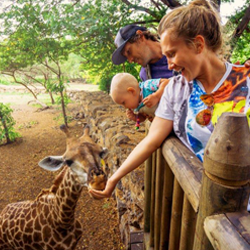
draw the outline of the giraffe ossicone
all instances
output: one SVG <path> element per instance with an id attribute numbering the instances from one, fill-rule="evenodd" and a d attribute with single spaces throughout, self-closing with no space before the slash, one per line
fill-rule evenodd
<path id="1" fill-rule="evenodd" d="M 75 209 L 83 187 L 86 186 L 100 190 L 104 189 L 107 181 L 107 176 L 105 173 L 105 168 L 103 159 L 108 151 L 93 141 L 89 134 L 90 127 L 85 126 L 83 135 L 78 138 L 72 136 L 66 126 L 64 125 L 59 128 L 66 134 L 66 152 L 61 156 L 48 156 L 39 162 L 39 166 L 50 171 L 55 171 L 62 169 L 56 177 L 52 186 L 48 189 L 43 189 L 34 201 L 26 201 L 10 204 L 5 207 L 0 214 L 0 249 L 3 250 L 43 250 L 74 250 L 81 236 L 83 231 L 82 225 L 75 217 Z"/>

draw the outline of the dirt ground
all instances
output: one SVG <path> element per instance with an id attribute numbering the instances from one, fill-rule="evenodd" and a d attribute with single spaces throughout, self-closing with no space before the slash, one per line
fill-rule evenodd
<path id="1" fill-rule="evenodd" d="M 60 118 L 61 111 L 55 108 L 48 109 L 41 112 L 37 111 L 38 108 L 30 105 L 18 103 L 12 106 L 13 111 L 13 116 L 16 121 L 15 130 L 20 133 L 22 137 L 15 142 L 4 146 L 0 146 L 0 211 L 9 203 L 27 200 L 33 200 L 39 193 L 42 188 L 49 188 L 52 184 L 54 178 L 59 172 L 52 173 L 38 167 L 38 162 L 46 156 L 51 155 L 62 155 L 65 150 L 65 136 L 58 128 L 62 123 L 62 118 Z M 78 244 L 77 249 L 100 250 L 107 250 L 112 249 L 116 250 L 125 248 L 121 242 L 115 201 L 111 198 L 107 200 L 99 201 L 92 199 L 89 195 L 86 188 L 84 188 L 76 210 L 76 216 L 84 226 L 85 230 L 81 240 Z M 75 135 L 81 135 L 82 131 L 82 126 L 80 121 L 75 120 L 68 125 Z M 72 116 L 77 108 L 77 104 L 70 104 L 67 113 Z M 8 100 L 15 100 L 11 98 L 20 98 L 20 96 L 12 96 L 8 95 Z M 0 103 L 4 101 L 0 96 Z"/>

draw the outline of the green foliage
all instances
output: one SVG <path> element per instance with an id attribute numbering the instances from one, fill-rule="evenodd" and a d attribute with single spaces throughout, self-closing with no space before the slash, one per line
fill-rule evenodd
<path id="1" fill-rule="evenodd" d="M 80 27 L 76 31 L 75 39 L 79 39 L 78 44 L 81 44 L 81 47 L 77 48 L 80 54 L 84 60 L 81 66 L 81 70 L 88 72 L 88 76 L 91 77 L 93 82 L 99 82 L 100 90 L 108 92 L 111 79 L 117 72 L 127 72 L 132 73 L 136 78 L 138 75 L 138 66 L 132 64 L 128 64 L 117 66 L 113 65 L 111 59 L 112 54 L 115 49 L 114 39 L 119 28 L 130 23 L 145 21 L 145 25 L 148 21 L 150 27 L 157 16 L 158 21 L 166 10 L 166 6 L 160 5 L 162 13 L 154 7 L 151 6 L 150 10 L 155 14 L 152 15 L 145 15 L 145 13 L 139 13 L 134 6 L 138 6 L 138 2 L 132 1 L 133 5 L 129 6 L 118 0 L 109 1 L 95 0 L 80 6 L 80 2 L 75 13 L 75 19 L 72 21 L 79 23 Z"/>
<path id="2" fill-rule="evenodd" d="M 80 66 L 83 60 L 83 58 L 79 55 L 73 54 L 75 53 L 70 53 L 67 61 L 62 62 L 61 67 L 63 73 L 66 78 L 70 79 L 81 78 L 86 78 L 83 76 L 87 73 L 85 72 L 80 70 Z"/>
<path id="3" fill-rule="evenodd" d="M 0 84 L 5 85 L 13 85 L 14 83 L 8 79 L 4 77 L 0 77 Z"/>
<path id="4" fill-rule="evenodd" d="M 234 48 L 230 51 L 231 56 L 230 60 L 233 62 L 238 62 L 238 60 L 241 64 L 244 63 L 249 57 L 250 59 L 250 47 L 249 43 L 250 35 L 249 31 L 250 29 L 250 22 L 247 23 L 249 24 L 245 24 L 245 29 L 241 36 L 239 38 L 237 37 L 233 40 L 232 37 L 239 24 L 242 20 L 246 12 L 246 10 L 249 6 L 250 2 L 249 0 L 246 0 L 244 4 L 237 10 L 235 14 L 229 17 L 229 20 L 226 25 L 227 31 L 229 35 L 228 38 L 229 43 Z M 225 2 L 229 2 L 229 1 L 223 1 Z M 230 2 L 234 2 L 235 1 L 231 1 Z"/>
<path id="5" fill-rule="evenodd" d="M 110 66 L 109 68 L 107 67 L 102 70 L 102 73 L 98 82 L 99 86 L 99 89 L 105 92 L 109 93 L 111 81 L 114 75 L 120 72 L 128 72 L 135 76 L 139 82 L 139 71 L 140 67 L 137 65 L 130 63 L 126 62 L 122 65 L 116 66 L 111 63 L 108 65 Z"/>
<path id="6" fill-rule="evenodd" d="M 101 0 L 85 0 L 65 1 L 43 0 L 24 0 L 20 1 L 12 1 L 13 4 L 0 15 L 2 23 L 2 31 L 0 35 L 7 38 L 0 43 L 0 72 L 15 72 L 36 65 L 42 65 L 50 71 L 49 80 L 41 80 L 47 90 L 56 93 L 64 90 L 64 84 L 68 78 L 80 76 L 87 79 L 87 82 L 100 83 L 100 89 L 108 92 L 110 81 L 116 72 L 129 72 L 138 78 L 139 67 L 135 65 L 126 63 L 123 65 L 116 66 L 112 64 L 111 59 L 112 54 L 115 49 L 114 39 L 118 30 L 125 25 L 133 23 L 146 26 L 153 31 L 157 31 L 157 26 L 162 17 L 166 14 L 168 7 L 161 1 L 142 1 L 130 0 L 129 2 L 118 0 L 105 1 Z M 243 36 L 238 41 L 232 57 L 243 62 L 249 55 L 249 32 L 244 32 Z M 231 18 L 231 23 L 233 24 L 232 31 L 235 29 L 245 13 L 246 8 L 249 4 L 249 0 L 246 0 L 246 4 Z M 191 1 L 181 0 L 179 2 L 184 5 Z M 233 2 L 233 0 L 224 0 L 221 2 Z M 248 31 L 250 27 L 248 23 Z M 37 70 L 35 74 L 39 74 Z"/>
<path id="7" fill-rule="evenodd" d="M 237 62 L 238 61 L 242 64 L 247 60 L 249 60 L 250 58 L 250 42 L 249 44 L 250 38 L 250 34 L 245 31 L 244 30 L 243 36 L 240 37 L 237 43 L 235 50 L 234 50 L 231 58 L 233 62 Z"/>
<path id="8" fill-rule="evenodd" d="M 67 97 L 66 92 L 63 96 L 64 99 L 64 103 L 66 107 L 71 101 L 70 97 L 69 99 L 68 96 Z M 60 105 L 62 101 L 62 100 L 61 96 L 57 96 L 55 101 L 57 105 Z"/>
<path id="9" fill-rule="evenodd" d="M 15 122 L 11 114 L 12 114 L 13 110 L 8 106 L 10 105 L 5 105 L 2 103 L 0 103 L 0 144 L 3 144 L 10 141 L 14 141 L 17 138 L 21 136 L 16 132 L 14 128 Z"/>

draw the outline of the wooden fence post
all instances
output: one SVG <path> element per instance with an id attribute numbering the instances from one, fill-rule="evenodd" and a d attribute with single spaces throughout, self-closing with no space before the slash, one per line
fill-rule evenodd
<path id="1" fill-rule="evenodd" d="M 145 171 L 144 192 L 145 201 L 144 202 L 144 232 L 146 233 L 150 232 L 150 215 L 151 197 L 151 190 L 152 172 L 152 156 L 151 156 L 146 160 L 145 165 Z"/>
<path id="2" fill-rule="evenodd" d="M 149 233 L 150 231 L 150 216 L 151 210 L 150 212 L 151 200 L 151 191 L 152 173 L 152 155 L 145 161 L 145 165 L 144 184 L 144 207 L 144 231 L 145 233 Z M 145 127 L 146 131 L 145 132 L 145 136 L 147 136 L 151 122 L 147 121 Z"/>
<path id="3" fill-rule="evenodd" d="M 151 196 L 150 213 L 150 232 L 149 243 L 150 247 L 153 247 L 154 245 L 155 226 L 155 218 L 154 214 L 155 208 L 155 190 L 156 166 L 156 153 L 155 151 L 152 155 L 152 172 L 151 179 Z"/>
<path id="4" fill-rule="evenodd" d="M 230 113 L 225 113 L 219 118 L 212 135 L 206 147 L 204 155 L 204 170 L 203 175 L 199 210 L 197 220 L 195 237 L 193 250 L 213 250 L 212 246 L 205 234 L 204 229 L 204 219 L 208 216 L 213 214 L 238 211 L 242 210 L 246 211 L 249 194 L 249 185 L 247 184 L 250 178 L 250 133 L 246 116 L 244 114 Z"/>
<path id="5" fill-rule="evenodd" d="M 172 197 L 173 192 L 173 188 L 174 176 L 166 161 L 164 161 L 164 181 L 163 188 L 162 209 L 162 216 L 161 220 L 162 222 L 161 226 L 160 243 L 160 250 L 163 250 L 168 249 L 169 241 L 170 224 L 171 220 Z"/>
<path id="6" fill-rule="evenodd" d="M 165 164 L 163 162 L 164 159 L 162 155 L 161 149 L 158 149 L 156 153 L 156 173 L 155 192 L 155 214 L 154 212 L 155 220 L 155 227 L 154 234 L 155 232 L 154 243 L 154 248 L 156 249 L 160 249 L 159 244 L 160 246 L 160 241 L 161 225 L 162 201 L 163 191 L 164 171 Z"/>

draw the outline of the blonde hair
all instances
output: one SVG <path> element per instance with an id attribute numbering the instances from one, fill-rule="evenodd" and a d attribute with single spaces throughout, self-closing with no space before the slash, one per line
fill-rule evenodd
<path id="1" fill-rule="evenodd" d="M 112 79 L 110 87 L 110 92 L 111 98 L 113 94 L 116 93 L 122 94 L 123 93 L 128 90 L 127 89 L 128 87 L 132 87 L 136 89 L 139 88 L 139 84 L 136 78 L 132 75 L 128 73 L 117 73 Z"/>
<path id="2" fill-rule="evenodd" d="M 189 5 L 176 8 L 169 13 L 164 16 L 160 22 L 158 29 L 159 36 L 163 33 L 168 29 L 171 29 L 175 38 L 183 38 L 187 44 L 193 44 L 194 39 L 197 35 L 201 35 L 204 37 L 207 47 L 214 52 L 218 52 L 221 48 L 223 43 L 222 39 L 222 35 L 220 22 L 220 18 L 217 12 L 209 2 L 205 0 L 193 0 Z"/>

